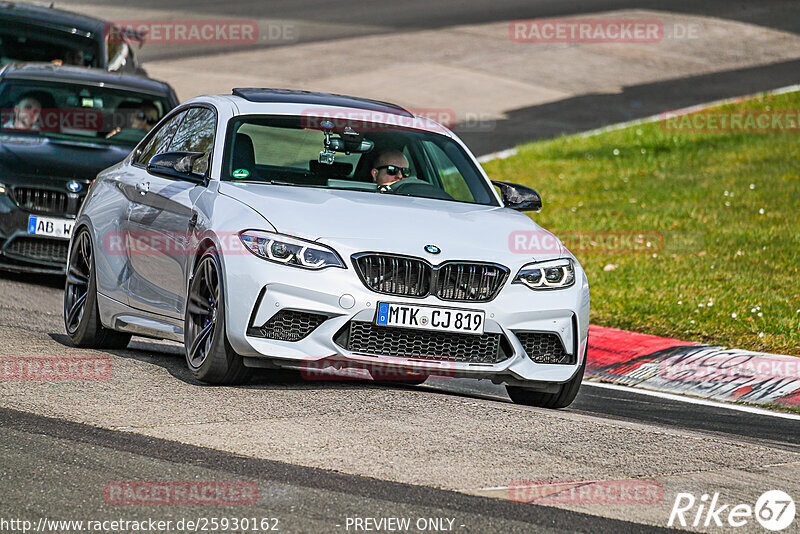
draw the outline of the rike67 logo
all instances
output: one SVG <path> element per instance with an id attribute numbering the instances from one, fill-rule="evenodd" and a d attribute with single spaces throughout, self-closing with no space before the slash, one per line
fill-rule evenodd
<path id="1" fill-rule="evenodd" d="M 668 523 L 669 527 L 677 526 L 686 527 L 705 528 L 710 526 L 723 527 L 741 527 L 752 523 L 753 518 L 764 528 L 771 531 L 782 531 L 791 525 L 795 518 L 796 510 L 794 500 L 786 493 L 779 490 L 772 490 L 764 493 L 758 498 L 754 506 L 746 503 L 734 504 L 724 502 L 719 493 L 710 494 L 703 494 L 698 500 L 692 493 L 678 493 L 674 502 Z"/>

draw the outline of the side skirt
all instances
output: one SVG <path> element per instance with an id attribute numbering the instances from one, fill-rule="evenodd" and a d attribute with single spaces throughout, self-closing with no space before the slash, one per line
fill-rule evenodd
<path id="1" fill-rule="evenodd" d="M 180 342 L 184 342 L 183 322 L 182 320 L 164 316 L 133 308 L 123 303 L 99 293 L 97 294 L 102 325 L 106 327 L 140 336 L 158 339 L 165 339 Z"/>

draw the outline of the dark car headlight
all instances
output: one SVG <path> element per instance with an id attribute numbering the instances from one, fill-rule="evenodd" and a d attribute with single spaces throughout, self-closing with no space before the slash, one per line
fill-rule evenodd
<path id="1" fill-rule="evenodd" d="M 315 270 L 331 267 L 346 268 L 343 261 L 333 249 L 321 244 L 281 234 L 256 230 L 248 230 L 240 233 L 239 238 L 246 248 L 255 255 L 265 260 L 285 265 Z"/>
<path id="2" fill-rule="evenodd" d="M 575 282 L 575 272 L 573 260 L 566 258 L 562 259 L 552 260 L 528 264 L 522 267 L 512 282 L 527 285 L 530 289 L 541 290 L 561 289 L 572 286 Z"/>

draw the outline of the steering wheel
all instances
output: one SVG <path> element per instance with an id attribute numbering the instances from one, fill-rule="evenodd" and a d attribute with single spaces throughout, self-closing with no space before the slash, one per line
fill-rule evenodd
<path id="1" fill-rule="evenodd" d="M 401 180 L 395 185 L 390 186 L 391 191 L 396 194 L 411 196 L 449 200 L 454 200 L 450 195 L 443 190 L 436 187 L 421 180 Z"/>

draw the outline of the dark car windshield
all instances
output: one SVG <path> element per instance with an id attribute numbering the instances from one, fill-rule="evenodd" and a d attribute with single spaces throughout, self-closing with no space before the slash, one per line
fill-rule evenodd
<path id="1" fill-rule="evenodd" d="M 400 126 L 354 121 L 337 121 L 333 128 L 326 128 L 324 119 L 304 117 L 258 117 L 235 118 L 230 124 L 223 164 L 222 179 L 237 182 L 263 182 L 286 185 L 336 189 L 349 189 L 497 206 L 496 198 L 477 167 L 458 144 L 448 136 Z M 389 185 L 378 184 L 383 180 L 395 180 Z M 394 173 L 394 177 L 385 178 L 386 173 Z M 326 149 L 326 131 L 329 142 Z M 349 144 L 344 147 L 345 138 Z"/>
<path id="2" fill-rule="evenodd" d="M 5 21 L 0 20 L 4 24 L 0 25 L 0 66 L 12 62 L 54 62 L 59 64 L 98 67 L 102 67 L 99 42 L 89 38 L 64 31 L 55 30 L 31 24 Z"/>
<path id="3" fill-rule="evenodd" d="M 0 84 L 0 111 L 2 115 L 0 126 L 3 133 L 12 133 L 69 138 L 136 145 L 156 123 L 172 107 L 166 97 L 132 91 L 70 83 L 35 81 L 11 79 Z"/>

